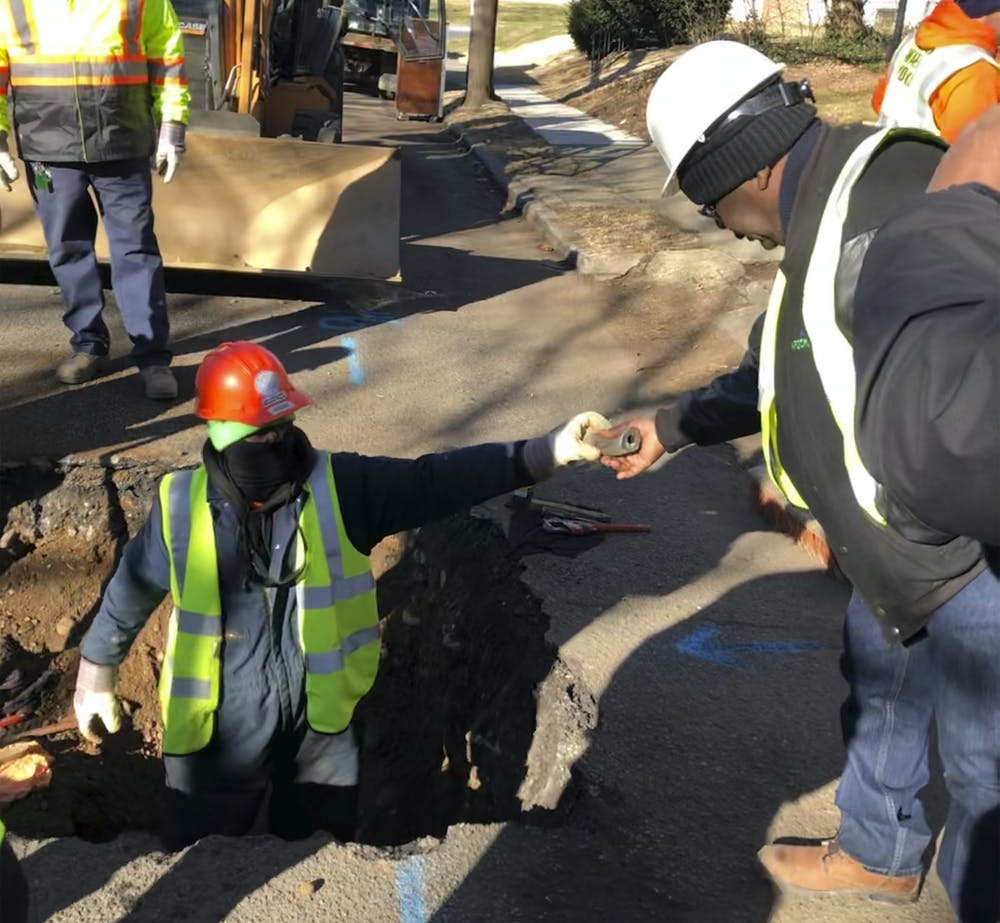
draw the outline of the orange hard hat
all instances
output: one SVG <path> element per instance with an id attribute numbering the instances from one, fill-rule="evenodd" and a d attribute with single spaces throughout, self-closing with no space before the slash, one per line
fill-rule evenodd
<path id="1" fill-rule="evenodd" d="M 249 341 L 225 342 L 206 355 L 198 370 L 195 382 L 196 400 L 195 413 L 204 420 L 240 423 L 253 428 L 268 426 L 312 403 L 308 396 L 295 388 L 278 358 L 266 348 Z"/>

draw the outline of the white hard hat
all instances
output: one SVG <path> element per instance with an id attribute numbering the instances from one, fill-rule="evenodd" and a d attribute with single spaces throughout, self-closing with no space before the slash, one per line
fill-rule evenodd
<path id="1" fill-rule="evenodd" d="M 676 59 L 659 77 L 650 94 L 647 105 L 647 127 L 651 138 L 666 163 L 668 175 L 662 191 L 666 195 L 677 191 L 675 176 L 678 167 L 707 131 L 741 101 L 782 73 L 785 65 L 773 61 L 755 49 L 735 41 L 717 40 L 699 44 Z"/>

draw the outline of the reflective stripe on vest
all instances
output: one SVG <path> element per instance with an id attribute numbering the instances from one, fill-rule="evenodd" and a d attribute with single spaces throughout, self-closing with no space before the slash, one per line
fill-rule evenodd
<path id="1" fill-rule="evenodd" d="M 213 517 L 207 499 L 207 471 L 202 467 L 191 471 L 178 471 L 164 477 L 160 486 L 163 534 L 170 562 L 171 590 L 175 608 L 170 619 L 166 649 L 159 689 L 164 730 L 163 751 L 169 754 L 183 754 L 202 749 L 211 739 L 219 696 L 222 623 Z"/>
<path id="2" fill-rule="evenodd" d="M 310 500 L 303 506 L 296 549 L 296 569 L 304 567 L 296 591 L 299 636 L 306 662 L 306 717 L 310 728 L 325 733 L 338 733 L 348 726 L 357 703 L 371 688 L 377 671 L 380 649 L 375 587 L 369 559 L 354 548 L 345 531 L 331 467 L 324 454 L 322 463 L 317 463 L 307 484 Z M 307 554 L 310 548 L 324 548 L 325 554 Z"/>
<path id="3" fill-rule="evenodd" d="M 761 417 L 761 432 L 763 452 L 768 473 L 773 481 L 793 505 L 804 509 L 808 506 L 796 489 L 794 484 L 781 465 L 777 447 L 777 423 L 775 399 L 775 371 L 774 354 L 776 346 L 778 318 L 786 287 L 786 278 L 779 268 L 772 288 L 763 325 L 758 375 L 758 405 Z"/>
<path id="4" fill-rule="evenodd" d="M 916 43 L 915 33 L 903 40 L 891 60 L 886 88 L 877 123 L 881 127 L 915 128 L 939 134 L 930 101 L 937 89 L 952 75 L 978 62 L 987 62 L 1000 70 L 1000 65 L 986 50 L 974 45 L 950 45 L 928 50 L 921 49 Z"/>
<path id="5" fill-rule="evenodd" d="M 334 734 L 347 728 L 358 700 L 371 688 L 377 670 L 380 650 L 374 583 L 369 558 L 353 548 L 344 530 L 328 453 L 317 453 L 317 462 L 307 484 L 294 554 L 296 569 L 303 569 L 296 587 L 299 639 L 306 665 L 306 718 L 313 730 Z M 207 495 L 207 473 L 203 467 L 191 472 L 176 472 L 163 480 L 160 490 L 165 540 L 171 564 L 171 585 L 176 607 L 171 622 L 160 688 L 164 725 L 164 753 L 183 754 L 203 749 L 212 737 L 221 671 L 221 627 L 218 571 L 214 527 Z"/>
<path id="6" fill-rule="evenodd" d="M 852 344 L 838 324 L 836 314 L 835 282 L 840 260 L 843 230 L 854 186 L 871 160 L 888 140 L 908 136 L 941 142 L 928 134 L 904 129 L 884 129 L 868 137 L 857 146 L 842 169 L 825 204 L 805 278 L 802 309 L 804 326 L 812 346 L 812 353 L 827 402 L 841 435 L 844 463 L 857 503 L 872 520 L 884 526 L 886 521 L 876 505 L 878 484 L 864 466 L 857 444 L 854 424 L 856 395 L 855 367 Z M 772 478 L 792 504 L 803 508 L 807 507 L 788 474 L 781 468 L 777 442 L 777 425 L 774 386 L 778 320 L 784 294 L 785 278 L 779 271 L 768 307 L 762 335 L 759 378 L 759 397 L 764 455 Z"/>
<path id="7" fill-rule="evenodd" d="M 2 820 L 0 820 L 0 845 L 2 845 L 5 835 L 5 826 Z"/>
<path id="8" fill-rule="evenodd" d="M 116 86 L 149 83 L 149 66 L 144 58 L 131 59 L 120 57 L 66 59 L 55 56 L 32 56 L 20 60 L 12 56 L 10 62 L 12 78 L 16 87 L 102 86 Z"/>

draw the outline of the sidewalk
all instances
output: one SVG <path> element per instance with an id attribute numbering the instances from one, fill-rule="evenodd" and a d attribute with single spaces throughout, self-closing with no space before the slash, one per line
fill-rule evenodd
<path id="1" fill-rule="evenodd" d="M 698 214 L 696 206 L 683 196 L 661 197 L 666 167 L 654 146 L 582 111 L 544 96 L 533 86 L 528 70 L 565 50 L 568 35 L 528 45 L 498 57 L 496 91 L 502 102 L 485 116 L 512 113 L 528 131 L 526 139 L 511 144 L 496 141 L 496 131 L 474 119 L 453 113 L 445 119 L 452 131 L 474 155 L 506 196 L 508 210 L 519 212 L 542 233 L 555 252 L 583 275 L 606 281 L 636 277 L 671 285 L 730 286 L 737 308 L 720 314 L 713 322 L 742 347 L 752 320 L 765 309 L 770 284 L 746 284 L 745 267 L 778 263 L 784 250 L 765 251 L 755 243 L 739 239 Z M 821 527 L 811 516 L 788 505 L 760 463 L 759 443 L 754 443 L 748 470 L 754 507 L 773 525 L 789 535 L 833 574 L 839 573 Z M 648 214 L 653 222 L 679 232 L 679 247 L 652 250 L 633 240 L 623 246 L 590 239 L 582 220 L 604 211 L 610 224 L 619 213 Z"/>

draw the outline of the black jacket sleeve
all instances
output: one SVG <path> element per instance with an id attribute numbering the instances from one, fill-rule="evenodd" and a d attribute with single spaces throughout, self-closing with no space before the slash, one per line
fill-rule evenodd
<path id="1" fill-rule="evenodd" d="M 899 211 L 882 227 L 871 246 L 862 269 L 854 305 L 857 382 L 857 431 L 861 456 L 874 477 L 917 518 L 944 533 L 971 537 L 992 545 L 1000 544 L 1000 315 L 1000 192 L 972 184 L 922 196 Z"/>
<path id="2" fill-rule="evenodd" d="M 366 555 L 385 536 L 426 524 L 532 482 L 522 463 L 523 443 L 486 444 L 409 459 L 364 456 L 351 453 L 332 454 L 332 466 L 346 532 L 354 547 Z"/>
<path id="3" fill-rule="evenodd" d="M 760 429 L 758 406 L 758 376 L 759 354 L 764 314 L 754 322 L 749 335 L 747 351 L 738 367 L 714 379 L 709 385 L 687 392 L 680 397 L 675 405 L 661 409 L 656 416 L 657 438 L 668 451 L 675 451 L 689 444 L 709 445 L 757 433 Z"/>

